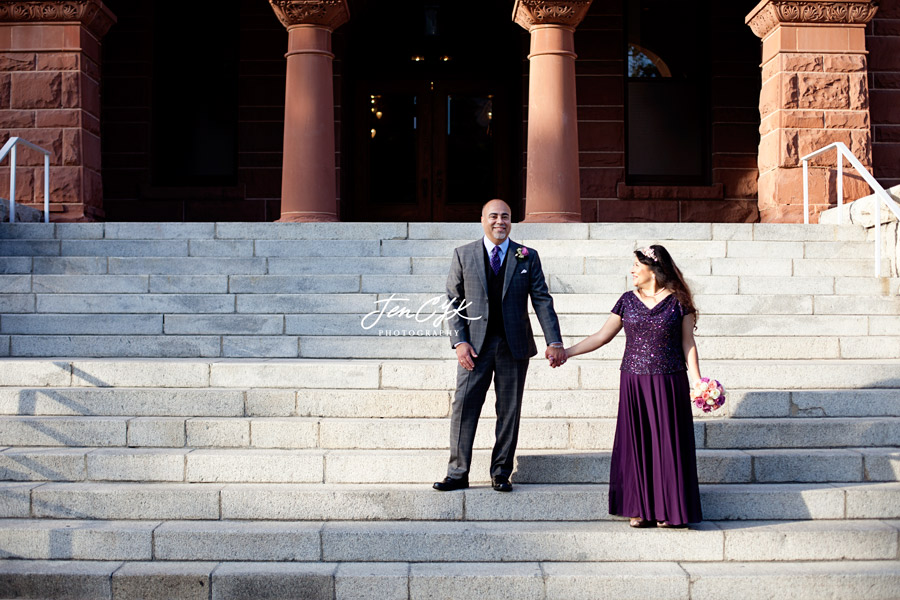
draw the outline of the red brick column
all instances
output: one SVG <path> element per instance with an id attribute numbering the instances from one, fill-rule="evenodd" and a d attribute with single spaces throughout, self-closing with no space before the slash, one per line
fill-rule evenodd
<path id="1" fill-rule="evenodd" d="M 803 222 L 803 181 L 801 157 L 833 142 L 842 141 L 870 171 L 872 163 L 872 143 L 870 126 L 865 41 L 865 25 L 874 15 L 877 8 L 873 0 L 812 1 L 781 0 L 763 0 L 746 18 L 746 22 L 762 41 L 762 88 L 760 97 L 759 198 L 760 217 L 762 222 Z M 836 152 L 828 152 L 809 163 L 810 222 L 818 221 L 818 214 L 836 202 Z M 868 187 L 845 163 L 844 198 L 852 200 L 868 194 Z"/>
<path id="2" fill-rule="evenodd" d="M 593 0 L 517 0 L 514 9 L 513 20 L 531 33 L 529 82 L 526 193 L 525 222 L 582 222 L 578 151 L 578 132 L 575 71 L 574 31 L 589 9 Z"/>
<path id="3" fill-rule="evenodd" d="M 100 40 L 115 22 L 115 16 L 98 0 L 63 1 L 46 0 L 42 1 L 0 1 L 0 142 L 12 136 L 21 137 L 51 151 L 50 187 L 51 217 L 53 221 L 91 221 L 103 218 L 100 158 Z M 43 205 L 43 155 L 23 147 L 17 156 L 17 203 Z M 0 189 L 8 189 L 9 163 L 0 169 Z"/>
<path id="4" fill-rule="evenodd" d="M 280 222 L 321 221 L 337 221 L 334 100 L 331 42 L 332 31 L 350 18 L 347 0 L 269 0 L 276 14 L 289 33 L 287 60 L 284 142 Z"/>

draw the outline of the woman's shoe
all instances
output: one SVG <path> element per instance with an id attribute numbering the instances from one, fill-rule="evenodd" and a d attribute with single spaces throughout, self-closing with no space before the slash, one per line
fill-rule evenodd
<path id="1" fill-rule="evenodd" d="M 646 528 L 652 526 L 652 522 L 638 517 L 630 518 L 630 524 L 629 522 L 630 527 L 635 528 Z"/>
<path id="2" fill-rule="evenodd" d="M 686 524 L 676 525 L 671 524 L 667 522 L 660 522 L 656 525 L 661 528 L 686 528 L 687 526 Z"/>

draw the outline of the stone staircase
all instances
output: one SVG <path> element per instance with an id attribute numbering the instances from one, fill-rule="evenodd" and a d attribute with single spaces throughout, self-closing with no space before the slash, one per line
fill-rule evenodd
<path id="1" fill-rule="evenodd" d="M 726 224 L 514 225 L 513 238 L 539 250 L 567 343 L 598 329 L 618 295 L 627 289 L 632 247 L 656 241 L 668 246 L 693 285 L 700 313 L 698 339 L 703 373 L 721 378 L 731 392 L 723 414 L 697 415 L 695 429 L 705 522 L 690 530 L 634 530 L 605 512 L 622 342 L 554 370 L 535 359 L 527 384 L 513 494 L 496 494 L 486 484 L 493 425 L 488 401 L 476 441 L 472 489 L 442 495 L 429 488 L 446 471 L 448 422 L 455 366 L 428 301 L 441 294 L 452 247 L 479 236 L 478 224 L 0 224 L 0 387 L 0 598 L 454 598 L 900 598 L 900 280 L 870 278 L 873 249 L 862 227 Z M 393 295 L 390 305 L 410 309 L 407 314 L 365 317 Z"/>

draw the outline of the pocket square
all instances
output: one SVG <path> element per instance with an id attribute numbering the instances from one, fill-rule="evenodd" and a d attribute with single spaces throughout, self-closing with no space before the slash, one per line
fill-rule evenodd
<path id="1" fill-rule="evenodd" d="M 524 274 L 527 273 L 527 269 L 523 269 L 520 273 L 520 274 Z"/>

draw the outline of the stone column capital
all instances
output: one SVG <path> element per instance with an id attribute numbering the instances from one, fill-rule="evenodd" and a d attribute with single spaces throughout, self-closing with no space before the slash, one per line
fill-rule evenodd
<path id="1" fill-rule="evenodd" d="M 287 29 L 297 25 L 314 25 L 333 30 L 347 22 L 350 17 L 348 0 L 268 0 L 279 20 Z"/>
<path id="2" fill-rule="evenodd" d="M 798 24 L 821 24 L 834 25 L 847 24 L 864 25 L 874 17 L 878 7 L 876 0 L 841 0 L 837 1 L 827 0 L 763 0 L 745 17 L 745 22 L 759 38 L 765 38 L 775 27 L 785 23 Z"/>
<path id="3" fill-rule="evenodd" d="M 0 0 L 0 23 L 67 23 L 78 22 L 100 40 L 117 20 L 114 14 L 99 0 Z"/>
<path id="4" fill-rule="evenodd" d="M 527 30 L 531 31 L 534 27 L 542 25 L 555 25 L 569 27 L 573 29 L 583 20 L 593 0 L 516 0 L 513 13 L 513 20 Z"/>

